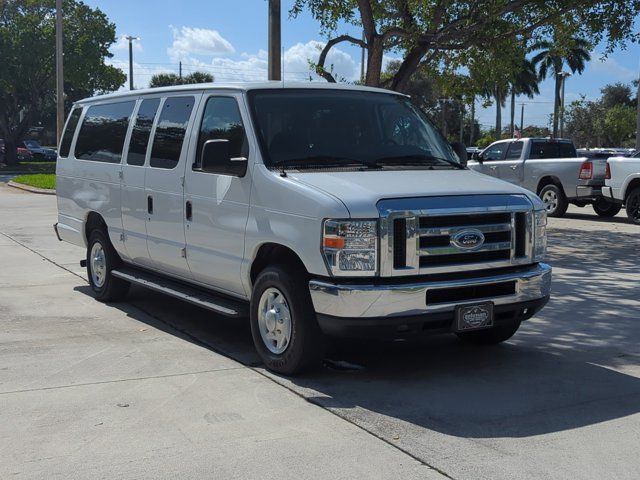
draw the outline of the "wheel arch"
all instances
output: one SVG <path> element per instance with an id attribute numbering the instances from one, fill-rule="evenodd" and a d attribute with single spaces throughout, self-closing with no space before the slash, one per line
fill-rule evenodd
<path id="1" fill-rule="evenodd" d="M 552 184 L 557 186 L 561 190 L 562 194 L 566 197 L 566 193 L 563 186 L 561 180 L 556 176 L 551 175 L 547 175 L 542 177 L 539 181 L 537 186 L 536 193 L 539 195 L 542 189 L 546 186 Z"/>
<path id="2" fill-rule="evenodd" d="M 631 179 L 625 188 L 623 198 L 625 202 L 632 191 L 639 187 L 640 187 L 640 176 L 638 176 Z"/>
<path id="3" fill-rule="evenodd" d="M 308 276 L 308 271 L 298 254 L 288 247 L 279 243 L 269 242 L 261 245 L 257 250 L 250 267 L 249 272 L 249 280 L 253 286 L 257 277 L 262 270 L 269 266 L 278 264 L 293 268 Z"/>

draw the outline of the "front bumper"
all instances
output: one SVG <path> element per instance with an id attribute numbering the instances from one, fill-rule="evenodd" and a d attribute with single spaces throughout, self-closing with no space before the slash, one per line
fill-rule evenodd
<path id="1" fill-rule="evenodd" d="M 311 280 L 309 286 L 313 303 L 321 328 L 327 333 L 336 333 L 342 323 L 349 328 L 382 326 L 403 328 L 409 323 L 424 322 L 428 320 L 451 323 L 456 306 L 482 302 L 493 302 L 496 312 L 512 312 L 515 316 L 528 317 L 544 306 L 550 294 L 552 270 L 549 265 L 542 263 L 502 273 L 496 273 L 489 276 L 478 275 L 450 280 L 427 281 L 416 283 L 374 285 L 370 284 L 341 284 L 320 280 Z M 435 300 L 429 302 L 428 297 Z"/>

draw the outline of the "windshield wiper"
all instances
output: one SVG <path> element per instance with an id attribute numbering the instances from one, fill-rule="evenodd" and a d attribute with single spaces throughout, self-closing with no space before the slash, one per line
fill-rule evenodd
<path id="1" fill-rule="evenodd" d="M 455 161 L 446 158 L 423 154 L 409 154 L 407 155 L 394 155 L 382 157 L 375 160 L 375 164 L 384 163 L 396 163 L 401 164 L 404 162 L 416 161 L 420 163 L 437 161 L 442 162 L 460 169 L 466 169 L 463 165 Z M 429 165 L 433 167 L 433 164 Z"/>
<path id="2" fill-rule="evenodd" d="M 285 167 L 321 168 L 340 166 L 346 166 L 355 165 L 364 166 L 370 169 L 376 169 L 381 167 L 374 161 L 370 161 L 348 157 L 325 155 L 312 155 L 310 156 L 297 158 L 276 160 L 271 162 L 271 165 L 283 167 L 281 174 L 286 175 L 284 171 Z"/>

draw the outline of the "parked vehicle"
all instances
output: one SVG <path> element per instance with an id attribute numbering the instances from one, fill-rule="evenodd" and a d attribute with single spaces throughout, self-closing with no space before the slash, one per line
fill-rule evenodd
<path id="1" fill-rule="evenodd" d="M 633 222 L 640 225 L 640 152 L 638 152 L 630 158 L 626 157 L 611 157 L 607 162 L 606 186 L 603 189 L 603 195 L 620 206 L 625 205 L 627 216 Z"/>
<path id="2" fill-rule="evenodd" d="M 505 341 L 548 302 L 552 269 L 542 262 L 546 251 L 546 210 L 538 197 L 526 190 L 466 169 L 438 131 L 405 95 L 378 89 L 335 84 L 268 84 L 185 86 L 119 93 L 78 102 L 71 111 L 59 149 L 57 168 L 58 222 L 55 227 L 59 238 L 87 248 L 86 264 L 89 282 L 99 301 L 121 300 L 131 283 L 143 285 L 231 317 L 249 316 L 255 347 L 268 368 L 288 375 L 300 371 L 320 361 L 325 338 L 332 335 L 405 337 L 425 333 L 455 333 L 462 341 L 485 345 Z"/>
<path id="3" fill-rule="evenodd" d="M 539 195 L 546 207 L 549 217 L 563 217 L 570 203 L 582 207 L 591 204 L 598 215 L 606 217 L 614 216 L 620 210 L 619 206 L 602 196 L 601 188 L 604 184 L 606 159 L 577 157 L 575 148 L 570 140 L 543 138 L 523 138 L 496 141 L 481 152 L 474 161 L 469 162 L 469 167 L 477 171 L 521 186 Z"/>
<path id="4" fill-rule="evenodd" d="M 41 159 L 47 161 L 56 161 L 57 157 L 57 152 L 53 149 L 42 147 L 38 141 L 34 140 L 25 140 L 23 143 L 23 147 L 29 151 L 35 159 Z"/>
<path id="5" fill-rule="evenodd" d="M 29 150 L 25 148 L 21 147 L 17 147 L 17 159 L 19 162 L 28 161 L 33 161 L 33 156 Z M 0 138 L 0 159 L 3 163 L 6 157 L 5 146 L 4 140 Z"/>
<path id="6" fill-rule="evenodd" d="M 476 158 L 476 156 L 483 150 L 477 147 L 468 147 L 466 148 L 467 154 L 467 160 L 471 160 Z"/>

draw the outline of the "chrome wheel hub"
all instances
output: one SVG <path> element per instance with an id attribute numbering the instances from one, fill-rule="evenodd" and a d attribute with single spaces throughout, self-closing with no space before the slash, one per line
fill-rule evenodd
<path id="1" fill-rule="evenodd" d="M 272 287 L 267 289 L 262 293 L 258 306 L 258 325 L 263 343 L 271 353 L 277 354 L 281 354 L 288 348 L 291 338 L 291 312 L 286 299 L 282 293 L 276 288 Z"/>
<path id="2" fill-rule="evenodd" d="M 97 241 L 93 246 L 90 253 L 90 265 L 92 282 L 96 287 L 101 288 L 105 283 L 107 271 L 105 253 L 103 246 Z"/>
<path id="3" fill-rule="evenodd" d="M 548 213 L 553 213 L 556 209 L 558 205 L 558 198 L 557 194 L 553 191 L 549 190 L 544 193 L 542 200 L 545 205 L 546 209 Z"/>

